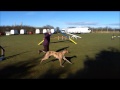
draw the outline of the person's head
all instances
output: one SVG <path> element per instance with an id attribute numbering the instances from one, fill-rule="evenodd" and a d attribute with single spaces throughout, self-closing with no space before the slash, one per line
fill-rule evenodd
<path id="1" fill-rule="evenodd" d="M 51 34 L 51 31 L 49 30 L 47 30 L 47 33 Z"/>

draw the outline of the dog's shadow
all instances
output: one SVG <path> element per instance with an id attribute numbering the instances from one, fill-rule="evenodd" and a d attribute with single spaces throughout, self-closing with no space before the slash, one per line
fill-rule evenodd
<path id="1" fill-rule="evenodd" d="M 73 55 L 75 56 L 68 57 L 64 57 L 71 62 L 72 57 L 73 58 L 77 58 L 77 56 Z M 49 61 L 45 63 L 43 64 L 45 64 L 56 61 L 59 59 L 53 59 Z M 62 65 L 67 61 L 63 60 L 64 62 L 63 61 Z"/>
<path id="2" fill-rule="evenodd" d="M 69 57 L 64 57 L 71 62 L 73 64 L 71 60 L 73 58 L 77 58 L 77 56 L 76 55 Z M 63 61 L 62 66 L 66 61 L 64 59 L 64 63 Z"/>

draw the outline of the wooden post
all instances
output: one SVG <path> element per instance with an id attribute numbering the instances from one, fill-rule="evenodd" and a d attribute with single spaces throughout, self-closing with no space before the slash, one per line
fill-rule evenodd
<path id="1" fill-rule="evenodd" d="M 58 35 L 58 39 L 59 41 L 59 37 Z"/>
<path id="2" fill-rule="evenodd" d="M 62 39 L 63 41 L 63 37 L 62 35 Z"/>

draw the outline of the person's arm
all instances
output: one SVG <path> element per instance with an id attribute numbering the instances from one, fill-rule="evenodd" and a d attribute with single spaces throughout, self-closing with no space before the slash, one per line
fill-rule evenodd
<path id="1" fill-rule="evenodd" d="M 50 36 L 50 34 L 45 34 L 45 38 Z"/>
<path id="2" fill-rule="evenodd" d="M 52 34 L 50 31 L 49 33 L 50 37 Z"/>

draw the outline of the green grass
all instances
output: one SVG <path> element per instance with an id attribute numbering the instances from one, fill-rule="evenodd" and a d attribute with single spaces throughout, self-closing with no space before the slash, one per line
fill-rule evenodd
<path id="1" fill-rule="evenodd" d="M 37 45 L 43 38 L 43 34 L 35 35 L 21 35 L 5 36 L 1 36 L 0 39 L 0 43 L 4 48 L 6 52 L 5 53 L 6 60 L 0 61 L 0 78 L 10 78 L 27 79 L 31 79 L 50 78 L 82 78 L 83 72 L 85 73 L 86 68 L 85 61 L 89 59 L 92 63 L 92 61 L 96 61 L 96 55 L 101 53 L 104 50 L 112 52 L 112 49 L 109 48 L 114 48 L 118 50 L 119 52 L 120 48 L 120 38 L 116 38 L 113 40 L 111 40 L 111 38 L 112 34 L 108 33 L 96 34 L 98 33 L 92 33 L 90 34 L 77 34 L 79 35 L 83 38 L 79 39 L 73 39 L 73 40 L 78 43 L 76 45 L 68 40 L 61 41 L 63 40 L 58 41 L 57 39 L 52 39 L 51 37 L 50 49 L 56 51 L 61 49 L 67 47 L 70 52 L 71 53 L 66 54 L 66 57 L 73 63 L 72 65 L 66 62 L 64 64 L 65 67 L 64 68 L 60 67 L 58 60 L 54 60 L 56 59 L 53 57 L 45 61 L 41 64 L 39 63 L 43 55 L 44 54 L 40 54 L 40 55 L 36 52 L 40 49 L 44 49 L 42 45 Z M 79 75 L 79 77 L 74 76 L 77 75 L 77 72 L 81 72 Z M 52 37 L 57 37 L 58 35 L 59 34 L 54 34 Z M 117 36 L 120 35 L 116 33 L 115 35 Z M 108 58 L 104 59 L 107 60 Z M 102 59 L 103 61 L 103 56 Z"/>

